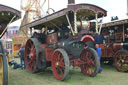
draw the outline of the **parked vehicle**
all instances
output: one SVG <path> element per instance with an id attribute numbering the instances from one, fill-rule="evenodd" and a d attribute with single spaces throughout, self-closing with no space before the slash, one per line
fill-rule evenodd
<path id="1" fill-rule="evenodd" d="M 105 43 L 101 45 L 102 44 L 100 44 L 102 52 L 101 53 L 102 58 L 102 62 L 107 61 L 110 63 L 108 64 L 114 64 L 115 67 L 118 71 L 123 72 L 128 72 L 128 19 L 123 19 L 125 20 L 119 20 L 103 24 L 103 27 L 101 32 L 104 36 L 105 38 Z"/>
<path id="2" fill-rule="evenodd" d="M 87 4 L 83 3 L 84 4 L 70 4 L 65 8 L 59 11 L 53 13 L 33 22 L 27 24 L 23 26 L 21 26 L 21 29 L 25 29 L 29 28 L 30 30 L 34 29 L 39 31 L 34 33 L 33 34 L 30 39 L 26 42 L 25 51 L 25 55 L 26 67 L 29 72 L 35 73 L 44 70 L 48 67 L 52 67 L 52 72 L 56 79 L 61 80 L 65 80 L 68 78 L 70 69 L 69 69 L 71 65 L 75 67 L 76 66 L 80 66 L 81 70 L 82 73 L 87 76 L 91 76 L 93 77 L 97 75 L 100 65 L 99 57 L 98 57 L 97 53 L 93 48 L 89 47 L 87 43 L 90 42 L 94 44 L 95 40 L 91 34 L 97 25 L 97 23 L 91 21 L 95 21 L 99 18 L 106 16 L 106 11 L 103 9 L 97 6 L 91 4 Z"/>
<path id="3" fill-rule="evenodd" d="M 14 9 L 7 6 L 1 5 L 0 3 L 0 38 L 3 36 L 7 29 L 8 24 L 9 24 L 15 21 L 21 17 L 21 13 L 18 11 Z M 2 41 L 0 41 L 0 85 L 8 85 L 8 65 L 7 56 L 5 56 L 5 52 L 6 48 L 5 51 L 2 44 Z"/>

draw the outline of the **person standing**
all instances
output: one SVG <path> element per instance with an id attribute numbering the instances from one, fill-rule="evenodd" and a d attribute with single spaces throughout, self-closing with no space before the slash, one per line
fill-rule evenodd
<path id="1" fill-rule="evenodd" d="M 101 60 L 101 47 L 103 43 L 104 45 L 105 39 L 103 34 L 97 34 L 95 38 L 96 46 L 96 50 L 100 60 Z M 102 67 L 99 68 L 99 73 L 102 72 L 103 68 L 102 70 Z"/>
<path id="2" fill-rule="evenodd" d="M 20 57 L 20 59 L 21 69 L 25 69 L 25 64 L 24 51 L 25 51 L 24 46 L 22 46 L 18 53 Z"/>

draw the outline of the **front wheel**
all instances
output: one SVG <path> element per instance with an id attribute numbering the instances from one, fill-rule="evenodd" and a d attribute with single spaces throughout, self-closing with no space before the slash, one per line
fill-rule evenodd
<path id="1" fill-rule="evenodd" d="M 1 54 L 0 57 L 0 85 L 8 85 L 8 64 L 7 57 L 6 56 Z"/>
<path id="2" fill-rule="evenodd" d="M 66 80 L 68 78 L 69 72 L 69 58 L 65 50 L 63 49 L 59 49 L 55 50 L 55 52 L 53 53 L 52 60 L 52 71 L 56 79 L 61 80 Z"/>
<path id="3" fill-rule="evenodd" d="M 120 50 L 116 52 L 114 58 L 114 64 L 116 69 L 120 72 L 128 72 L 128 51 L 126 50 Z"/>
<path id="4" fill-rule="evenodd" d="M 97 52 L 92 48 L 88 47 L 88 48 L 83 50 L 81 54 L 81 57 L 80 58 L 83 63 L 84 61 L 84 63 L 80 65 L 81 71 L 84 75 L 92 77 L 96 76 L 99 70 L 100 64 L 99 58 Z"/>

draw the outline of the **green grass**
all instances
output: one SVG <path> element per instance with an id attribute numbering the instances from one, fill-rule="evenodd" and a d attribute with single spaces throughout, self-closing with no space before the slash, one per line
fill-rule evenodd
<path id="1" fill-rule="evenodd" d="M 74 72 L 71 68 L 71 74 L 70 74 L 71 76 L 69 80 L 65 81 L 60 81 L 55 79 L 53 75 L 51 70 L 47 70 L 44 72 L 34 74 L 30 73 L 26 70 L 16 69 L 17 70 L 10 68 L 9 71 L 9 85 L 128 85 L 128 73 L 123 73 L 115 71 L 117 70 L 112 66 L 103 66 L 103 70 L 101 74 L 100 72 L 96 77 L 88 77 L 83 75 L 80 71 L 80 69 L 75 69 L 75 70 Z"/>

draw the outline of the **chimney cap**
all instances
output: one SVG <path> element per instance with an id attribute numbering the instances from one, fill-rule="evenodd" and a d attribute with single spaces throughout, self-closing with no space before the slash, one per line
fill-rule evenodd
<path id="1" fill-rule="evenodd" d="M 75 0 L 68 0 L 68 4 L 75 4 Z"/>

